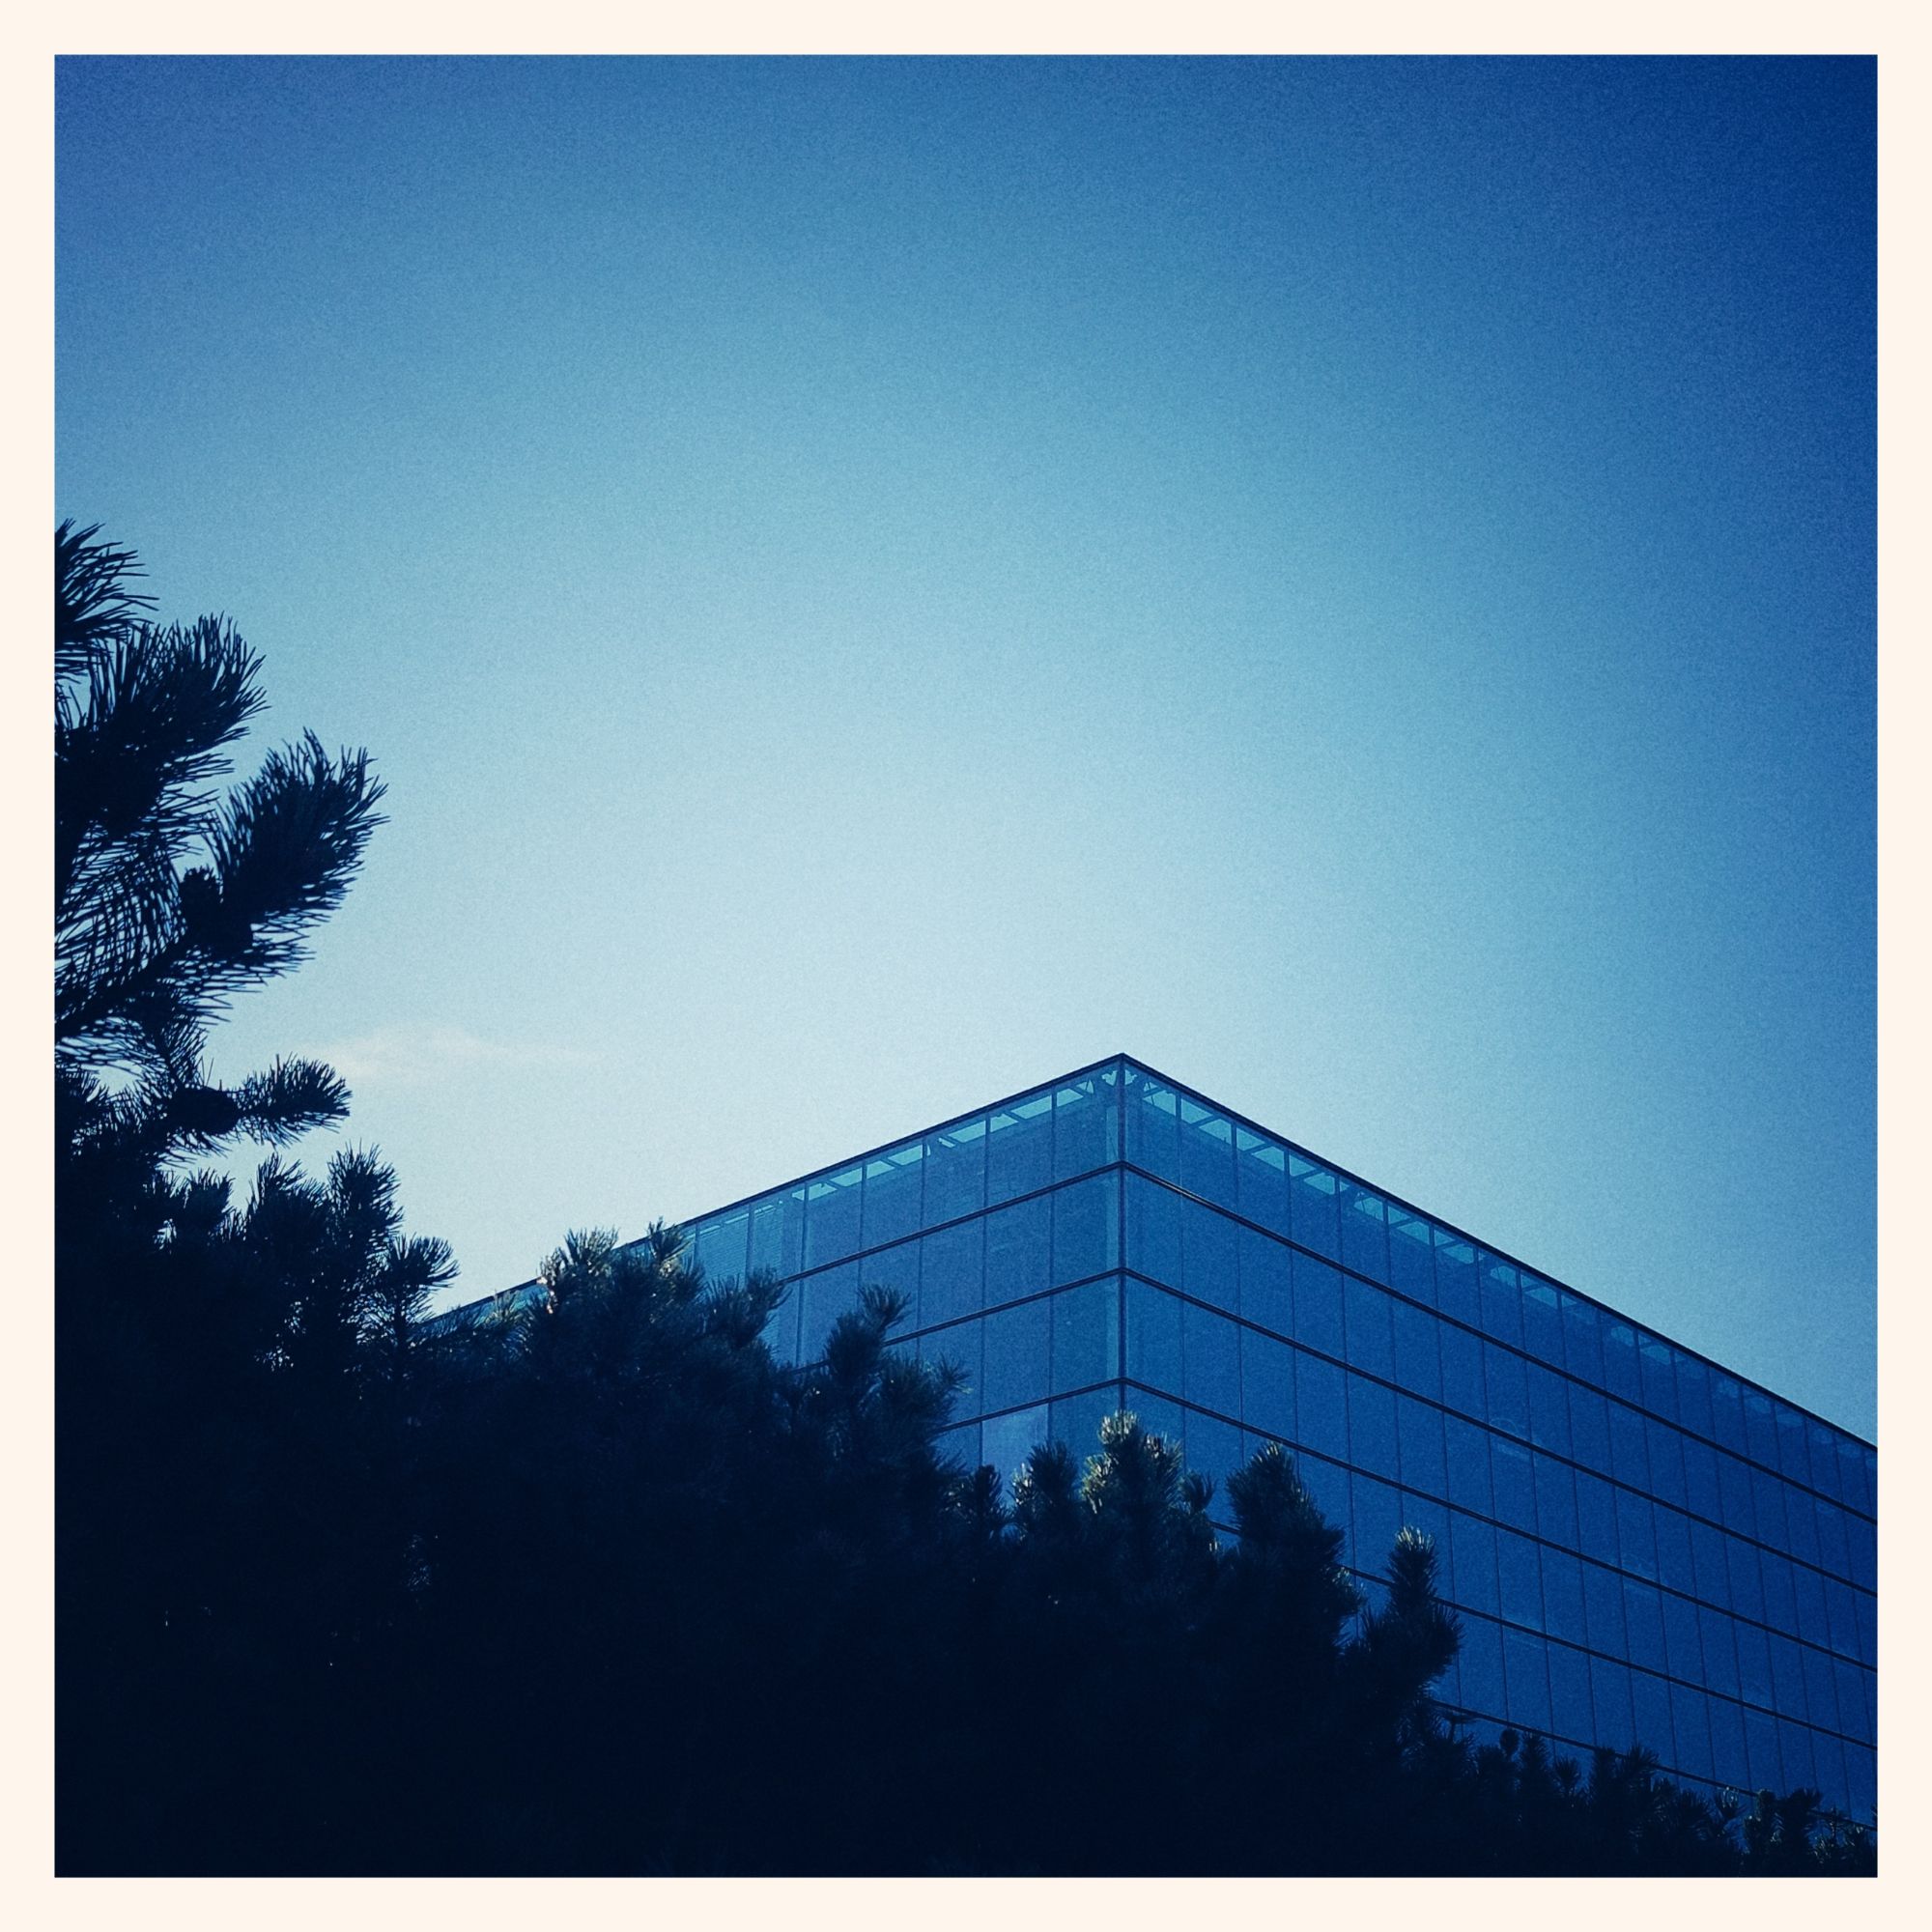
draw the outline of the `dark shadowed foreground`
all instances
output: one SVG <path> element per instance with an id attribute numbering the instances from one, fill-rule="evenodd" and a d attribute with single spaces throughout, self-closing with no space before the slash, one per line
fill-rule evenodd
<path id="1" fill-rule="evenodd" d="M 271 1145 L 346 1113 L 347 1094 L 328 1068 L 287 1061 L 232 1089 L 206 1077 L 204 1035 L 228 997 L 297 963 L 305 933 L 340 900 L 377 818 L 367 759 L 302 741 L 224 800 L 209 790 L 260 700 L 253 653 L 222 623 L 157 629 L 128 588 L 131 558 L 64 526 L 57 541 L 56 1119 L 58 1371 L 58 1868 L 79 1873 L 1862 1873 L 1876 1865 L 1867 1835 L 1818 1820 L 1815 1794 L 1746 1797 L 1717 1809 L 1658 1777 L 1642 1751 L 1579 1767 L 1526 1737 L 1473 1751 L 1430 1700 L 1457 1641 L 1427 1542 L 1406 1531 L 1388 1554 L 1386 1596 L 1365 1605 L 1338 1565 L 1339 1542 L 1278 1450 L 1235 1474 L 1216 1512 L 1167 1442 L 1116 1416 L 1083 1462 L 1059 1443 L 1037 1449 L 1005 1500 L 994 1471 L 950 1467 L 933 1448 L 953 1389 L 950 1370 L 893 1348 L 898 1302 L 870 1292 L 810 1371 L 775 1366 L 760 1338 L 778 1292 L 769 1280 L 706 1283 L 663 1228 L 627 1249 L 606 1235 L 575 1236 L 545 1264 L 545 1294 L 511 1319 L 468 1325 L 421 1319 L 452 1265 L 442 1243 L 402 1234 L 393 1176 L 374 1152 L 345 1151 L 317 1181 L 270 1156 L 243 1201 L 195 1161 L 248 1135 Z"/>

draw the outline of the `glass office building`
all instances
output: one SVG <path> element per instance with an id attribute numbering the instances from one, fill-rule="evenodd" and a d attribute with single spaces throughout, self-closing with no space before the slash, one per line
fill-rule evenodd
<path id="1" fill-rule="evenodd" d="M 1123 1406 L 1182 1444 L 1189 1464 L 1218 1481 L 1267 1441 L 1287 1446 L 1369 1594 L 1402 1523 L 1435 1536 L 1443 1593 L 1461 1614 L 1462 1651 L 1437 1691 L 1479 1733 L 1532 1728 L 1573 1751 L 1642 1741 L 1682 1780 L 1710 1788 L 1817 1787 L 1831 1805 L 1868 1821 L 1875 1804 L 1875 1448 L 1126 1058 L 1118 1058 L 690 1223 L 696 1260 L 714 1279 L 769 1267 L 790 1286 L 768 1335 L 781 1359 L 809 1363 L 866 1284 L 898 1289 L 913 1312 L 896 1346 L 958 1365 L 967 1378 L 948 1441 L 961 1462 L 1009 1471 L 1049 1436 L 1090 1453 L 1102 1416 Z"/>

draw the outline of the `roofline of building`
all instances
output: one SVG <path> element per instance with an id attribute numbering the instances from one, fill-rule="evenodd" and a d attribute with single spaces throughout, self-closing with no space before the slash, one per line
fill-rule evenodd
<path id="1" fill-rule="evenodd" d="M 687 1228 L 875 1158 L 913 1140 L 943 1133 L 968 1120 L 1117 1066 L 1130 1066 L 1252 1132 L 1281 1144 L 1306 1159 L 1439 1227 L 1462 1239 L 1635 1327 L 1651 1325 L 1508 1252 L 1499 1246 L 1394 1193 L 1383 1184 L 1357 1174 L 1132 1055 L 1119 1051 L 1042 1082 L 1037 1081 L 997 1099 L 977 1104 L 940 1122 L 886 1141 L 669 1225 Z M 1876 1453 L 1876 1443 L 1657 1328 L 1661 1338 L 1718 1372 L 1778 1402 Z M 457 1306 L 476 1306 L 537 1285 L 533 1278 Z M 1162 1183 L 1216 1208 L 1220 1206 L 1164 1179 Z"/>

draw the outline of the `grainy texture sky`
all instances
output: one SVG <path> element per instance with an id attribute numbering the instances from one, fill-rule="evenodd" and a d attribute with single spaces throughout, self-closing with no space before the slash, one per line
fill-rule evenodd
<path id="1" fill-rule="evenodd" d="M 226 611 L 267 658 L 267 744 L 305 726 L 373 751 L 391 795 L 363 877 L 300 975 L 245 1002 L 215 1042 L 224 1074 L 290 1049 L 332 1054 L 356 1090 L 351 1132 L 395 1160 L 414 1228 L 454 1241 L 469 1296 L 525 1278 L 569 1227 L 684 1216 L 1122 1049 L 1863 1435 L 1875 1427 L 1875 74 L 1868 61 L 79 61 L 58 73 L 58 509 L 141 550 L 165 615 Z"/>

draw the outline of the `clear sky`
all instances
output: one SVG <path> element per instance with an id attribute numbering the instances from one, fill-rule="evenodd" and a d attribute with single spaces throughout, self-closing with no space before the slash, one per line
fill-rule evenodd
<path id="1" fill-rule="evenodd" d="M 1122 1049 L 1863 1435 L 1875 1433 L 1875 70 L 1869 61 L 86 61 L 58 71 L 58 509 L 139 549 L 165 616 L 226 611 L 267 659 L 265 745 L 306 726 L 375 754 L 391 819 L 308 967 L 242 1004 L 214 1043 L 224 1076 L 289 1050 L 330 1056 L 355 1089 L 350 1131 L 396 1163 L 412 1228 L 453 1241 L 466 1298 L 524 1279 L 570 1227 L 683 1217 Z"/>

